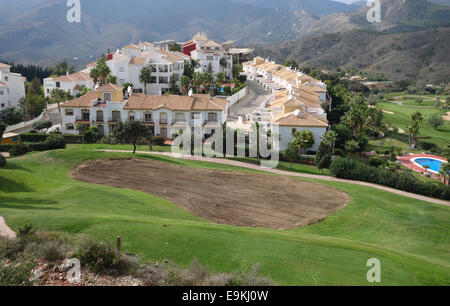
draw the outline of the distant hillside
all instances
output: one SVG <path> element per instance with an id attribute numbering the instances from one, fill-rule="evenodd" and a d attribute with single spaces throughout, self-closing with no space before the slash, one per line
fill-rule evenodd
<path id="1" fill-rule="evenodd" d="M 84 58 L 91 56 L 97 56 L 109 48 L 114 49 L 126 44 L 140 40 L 155 41 L 169 39 L 182 41 L 187 40 L 200 31 L 208 33 L 211 38 L 221 42 L 231 39 L 246 44 L 250 42 L 256 43 L 279 42 L 298 37 L 299 31 L 296 25 L 301 23 L 300 18 L 293 12 L 258 7 L 221 0 L 131 0 L 127 1 L 113 0 L 82 1 L 82 24 L 71 24 L 66 21 L 67 6 L 65 0 L 54 0 L 48 1 L 34 0 L 42 2 L 39 6 L 25 11 L 6 24 L 0 27 L 0 43 L 0 53 L 0 58 L 24 62 L 32 62 L 45 65 L 53 63 L 56 59 L 77 57 Z"/>
<path id="2" fill-rule="evenodd" d="M 357 10 L 360 6 L 353 5 L 349 5 L 329 0 L 313 0 L 315 1 L 307 0 L 230 0 L 234 2 L 250 4 L 255 6 L 259 6 L 269 8 L 274 8 L 294 10 L 304 10 L 314 15 L 322 17 L 333 13 L 342 12 L 349 12 Z"/>
<path id="3" fill-rule="evenodd" d="M 338 13 L 326 16 L 312 23 L 305 25 L 301 30 L 303 37 L 321 34 L 330 33 L 343 32 L 355 29 L 359 29 L 388 32 L 396 32 L 415 31 L 426 28 L 445 26 L 450 26 L 450 7 L 433 4 L 424 0 L 381 0 L 381 23 L 369 23 L 367 20 L 367 13 L 370 7 L 364 6 L 356 11 L 348 13 Z"/>
<path id="4" fill-rule="evenodd" d="M 257 55 L 273 58 L 281 62 L 290 59 L 295 59 L 304 67 L 317 67 L 325 69 L 332 69 L 338 67 L 349 69 L 354 68 L 379 74 L 383 73 L 387 77 L 393 80 L 411 78 L 423 82 L 434 82 L 440 80 L 450 82 L 450 27 L 424 30 L 415 32 L 388 34 L 384 34 L 359 30 L 355 30 L 343 33 L 330 34 L 274 45 L 257 47 Z"/>

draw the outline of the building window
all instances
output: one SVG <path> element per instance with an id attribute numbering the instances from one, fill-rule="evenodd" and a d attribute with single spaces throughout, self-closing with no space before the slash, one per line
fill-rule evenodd
<path id="1" fill-rule="evenodd" d="M 160 124 L 168 124 L 168 118 L 167 113 L 160 113 Z"/>
<path id="2" fill-rule="evenodd" d="M 185 114 L 183 113 L 176 113 L 175 118 L 176 122 L 185 122 Z"/>
<path id="3" fill-rule="evenodd" d="M 8 76 L 5 76 L 4 80 L 5 78 L 5 81 L 8 81 Z"/>
<path id="4" fill-rule="evenodd" d="M 292 128 L 291 133 L 293 137 L 295 135 L 297 131 L 296 128 Z"/>
<path id="5" fill-rule="evenodd" d="M 0 95 L 4 95 L 4 93 L 3 89 L 0 89 Z"/>
<path id="6" fill-rule="evenodd" d="M 113 122 L 117 122 L 121 121 L 121 115 L 120 111 L 113 111 L 112 114 L 112 120 Z"/>
<path id="7" fill-rule="evenodd" d="M 88 110 L 82 110 L 82 120 L 85 121 L 90 121 L 90 111 Z"/>
<path id="8" fill-rule="evenodd" d="M 73 116 L 74 114 L 74 110 L 72 109 L 66 109 L 65 111 L 65 115 L 68 116 Z"/>
<path id="9" fill-rule="evenodd" d="M 168 77 L 159 77 L 159 84 L 168 84 Z"/>
<path id="10" fill-rule="evenodd" d="M 217 122 L 217 113 L 208 113 L 208 121 L 211 122 Z"/>
<path id="11" fill-rule="evenodd" d="M 161 134 L 160 132 L 161 135 L 160 136 L 164 138 L 167 138 L 167 128 L 161 128 L 160 130 Z"/>
<path id="12" fill-rule="evenodd" d="M 60 88 L 61 86 L 60 82 L 56 82 L 56 88 Z"/>
<path id="13" fill-rule="evenodd" d="M 125 72 L 125 68 L 123 67 L 119 67 L 119 72 Z"/>
<path id="14" fill-rule="evenodd" d="M 144 116 L 144 121 L 148 123 L 148 122 L 152 122 L 153 121 L 152 117 L 152 113 L 145 113 Z"/>
<path id="15" fill-rule="evenodd" d="M 134 121 L 135 119 L 135 115 L 134 111 L 130 111 L 128 115 L 129 121 Z"/>
<path id="16" fill-rule="evenodd" d="M 104 111 L 97 111 L 97 122 L 102 122 L 104 121 L 103 112 Z"/>
<path id="17" fill-rule="evenodd" d="M 1 107 L 4 108 L 5 106 L 4 102 L 3 104 L 2 102 Z"/>
<path id="18" fill-rule="evenodd" d="M 168 65 L 159 65 L 159 72 L 167 73 L 168 71 Z"/>
<path id="19" fill-rule="evenodd" d="M 197 119 L 201 119 L 201 113 L 197 112 L 193 112 L 191 115 L 191 116 L 193 120 Z"/>
<path id="20" fill-rule="evenodd" d="M 112 100 L 112 93 L 107 92 L 109 93 L 105 93 L 104 92 L 103 97 L 104 102 L 111 102 Z"/>
<path id="21" fill-rule="evenodd" d="M 75 128 L 73 124 L 66 124 L 66 130 L 70 130 L 71 131 L 75 130 Z"/>
<path id="22" fill-rule="evenodd" d="M 151 76 L 150 83 L 153 84 L 157 84 L 157 77 L 155 76 Z"/>
<path id="23" fill-rule="evenodd" d="M 157 72 L 157 65 L 150 65 L 152 73 L 153 72 Z"/>

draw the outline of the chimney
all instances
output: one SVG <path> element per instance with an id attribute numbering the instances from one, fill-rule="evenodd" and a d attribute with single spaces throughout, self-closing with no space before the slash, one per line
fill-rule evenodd
<path id="1" fill-rule="evenodd" d="M 69 76 L 69 71 L 66 71 L 66 76 Z"/>

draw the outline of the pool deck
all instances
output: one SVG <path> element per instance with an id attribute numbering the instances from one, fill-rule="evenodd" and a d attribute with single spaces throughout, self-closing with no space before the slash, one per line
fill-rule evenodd
<path id="1" fill-rule="evenodd" d="M 448 160 L 444 158 L 439 156 L 427 154 L 413 154 L 415 155 L 411 155 L 401 156 L 397 158 L 402 164 L 404 166 L 410 169 L 420 173 L 422 174 L 426 172 L 426 169 L 417 165 L 413 163 L 412 159 L 421 158 L 431 158 L 444 161 L 445 163 Z M 439 178 L 440 178 L 440 176 L 436 174 L 432 173 L 434 177 Z"/>

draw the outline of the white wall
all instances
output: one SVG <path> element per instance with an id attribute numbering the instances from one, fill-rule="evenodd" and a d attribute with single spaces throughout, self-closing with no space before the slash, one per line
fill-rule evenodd
<path id="1" fill-rule="evenodd" d="M 309 151 L 317 151 L 322 137 L 324 133 L 326 133 L 327 128 L 323 127 L 294 127 L 280 126 L 279 129 L 279 133 L 281 138 L 280 141 L 280 150 L 283 151 L 287 148 L 288 144 L 293 141 L 292 129 L 295 128 L 297 132 L 304 130 L 307 130 L 313 133 L 315 141 L 314 147 L 306 149 L 304 152 Z"/>

